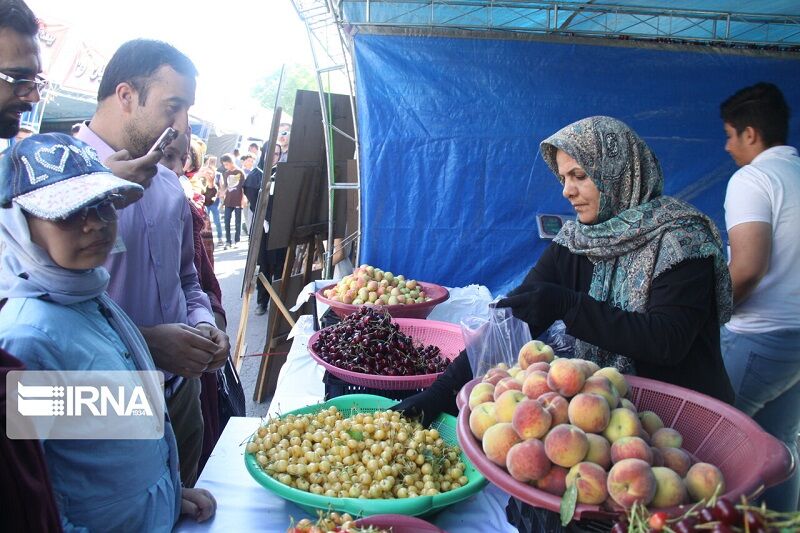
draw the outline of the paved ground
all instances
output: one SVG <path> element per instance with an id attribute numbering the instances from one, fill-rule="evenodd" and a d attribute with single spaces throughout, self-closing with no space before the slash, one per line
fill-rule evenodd
<path id="1" fill-rule="evenodd" d="M 215 271 L 221 287 L 223 296 L 223 305 L 226 311 L 228 323 L 227 333 L 234 345 L 240 321 L 243 301 L 240 296 L 247 254 L 248 241 L 246 236 L 242 234 L 242 240 L 236 248 L 224 250 L 220 247 L 215 248 Z M 257 375 L 260 363 L 260 357 L 256 356 L 245 357 L 240 373 L 247 403 L 247 416 L 265 416 L 269 407 L 269 401 L 257 403 L 252 400 Z M 262 352 L 266 340 L 267 320 L 267 315 L 256 316 L 254 312 L 256 307 L 255 294 L 252 295 L 247 315 L 247 323 L 245 341 L 247 348 L 245 354 L 253 354 Z"/>

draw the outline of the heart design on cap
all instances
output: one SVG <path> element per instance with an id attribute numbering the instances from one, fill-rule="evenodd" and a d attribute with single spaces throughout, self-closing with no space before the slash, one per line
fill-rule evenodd
<path id="1" fill-rule="evenodd" d="M 63 172 L 69 155 L 69 150 L 67 146 L 59 144 L 56 144 L 49 148 L 42 147 L 37 150 L 34 157 L 38 163 L 52 171 L 59 172 Z M 56 153 L 60 150 L 61 152 L 60 160 L 57 164 L 53 161 L 59 160 Z M 46 156 L 48 160 L 45 159 Z"/>
<path id="2" fill-rule="evenodd" d="M 21 160 L 25 167 L 28 174 L 30 184 L 35 185 L 40 182 L 49 179 L 49 175 L 46 173 L 37 176 L 36 172 L 26 156 L 21 156 Z"/>

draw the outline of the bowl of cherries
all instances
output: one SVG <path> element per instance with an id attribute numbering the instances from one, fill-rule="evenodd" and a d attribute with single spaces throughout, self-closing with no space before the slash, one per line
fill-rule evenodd
<path id="1" fill-rule="evenodd" d="M 312 357 L 329 372 L 343 381 L 356 385 L 387 390 L 407 390 L 427 387 L 446 369 L 449 364 L 464 348 L 464 341 L 459 325 L 421 319 L 393 318 L 387 313 L 377 308 L 364 306 L 348 316 L 339 323 L 316 332 L 309 340 L 308 346 Z"/>

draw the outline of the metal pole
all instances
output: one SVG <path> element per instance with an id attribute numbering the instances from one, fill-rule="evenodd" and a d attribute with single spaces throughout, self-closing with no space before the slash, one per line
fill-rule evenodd
<path id="1" fill-rule="evenodd" d="M 283 87 L 284 77 L 286 66 L 285 62 L 281 68 L 278 87 L 276 93 L 275 99 L 273 107 L 273 112 L 278 108 L 279 102 L 279 98 L 281 94 Z"/>
<path id="2" fill-rule="evenodd" d="M 266 176 L 272 166 L 271 159 L 275 146 L 267 146 L 269 139 L 267 139 L 262 147 L 261 156 L 257 166 L 262 169 L 263 172 Z M 273 108 L 273 116 L 279 108 L 279 101 L 283 88 L 284 79 L 286 64 L 282 64 L 282 65 L 279 77 L 279 81 L 275 97 Z"/>
<path id="3" fill-rule="evenodd" d="M 355 100 L 355 87 L 348 59 L 353 57 L 353 46 L 348 46 L 341 23 L 331 0 L 318 1 L 326 5 L 328 20 L 312 28 L 310 23 L 298 6 L 297 0 L 292 1 L 296 11 L 305 24 L 315 68 L 322 118 L 322 123 L 325 133 L 326 167 L 328 175 L 329 209 L 328 228 L 328 249 L 325 254 L 323 269 L 323 276 L 327 278 L 332 274 L 332 259 L 334 252 L 335 190 L 360 190 L 360 178 L 358 133 Z M 349 98 L 353 120 L 353 138 L 336 127 L 332 122 L 330 105 L 326 105 L 325 92 L 321 76 L 322 73 L 342 69 L 344 69 L 349 87 Z M 354 155 L 356 163 L 356 183 L 336 183 L 334 154 L 333 153 L 333 139 L 334 131 L 353 141 L 355 145 Z M 341 54 L 341 62 L 331 54 L 331 47 L 337 46 L 328 40 L 324 41 L 314 33 L 318 30 L 325 31 L 331 29 L 337 32 Z M 320 68 L 320 58 L 315 47 L 315 37 L 318 44 L 336 65 Z M 360 239 L 361 229 L 360 209 L 356 232 L 345 237 L 343 244 L 351 241 L 353 236 Z M 370 4 L 368 0 L 367 5 L 367 18 L 370 18 Z M 357 202 L 360 206 L 360 195 Z"/>
<path id="4" fill-rule="evenodd" d="M 554 23 L 553 27 L 554 31 L 559 29 L 558 14 L 558 4 L 556 4 L 555 3 L 553 12 L 554 16 Z"/>
<path id="5" fill-rule="evenodd" d="M 360 175 L 360 146 L 358 132 L 358 121 L 356 112 L 355 91 L 355 85 L 349 68 L 345 69 L 348 80 L 348 84 L 350 88 L 350 93 L 349 98 L 353 120 L 353 133 L 355 150 L 354 157 L 356 164 L 356 179 L 358 195 L 357 204 L 359 206 L 357 220 L 356 236 L 357 240 L 356 251 L 356 264 L 359 264 L 360 250 L 361 224 L 361 212 L 360 208 L 361 202 Z M 343 29 L 339 27 L 339 35 L 343 53 L 343 57 L 347 58 L 349 53 L 350 60 L 354 62 L 354 39 L 351 39 L 348 47 L 343 34 Z"/>
<path id="6" fill-rule="evenodd" d="M 326 152 L 326 165 L 328 181 L 328 190 L 329 194 L 328 203 L 328 250 L 325 254 L 323 269 L 323 279 L 329 279 L 332 269 L 332 257 L 333 245 L 334 223 L 335 214 L 334 209 L 334 196 L 335 192 L 332 187 L 335 183 L 333 157 L 330 135 L 331 135 L 328 119 L 327 107 L 325 99 L 325 91 L 321 79 L 318 55 L 313 41 L 312 32 L 307 20 L 304 19 L 309 40 L 313 61 L 314 61 L 322 119 Z"/>

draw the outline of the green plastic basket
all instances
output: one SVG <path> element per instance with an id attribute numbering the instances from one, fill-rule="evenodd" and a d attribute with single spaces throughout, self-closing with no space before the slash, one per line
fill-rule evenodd
<path id="1" fill-rule="evenodd" d="M 471 496 L 484 488 L 488 481 L 477 471 L 462 450 L 460 457 L 466 468 L 464 474 L 468 480 L 467 484 L 454 490 L 432 496 L 420 496 L 411 498 L 397 499 L 334 498 L 315 494 L 284 485 L 261 470 L 253 454 L 244 453 L 247 470 L 254 479 L 265 488 L 298 505 L 311 514 L 315 514 L 316 510 L 346 512 L 354 516 L 369 516 L 379 514 L 399 514 L 411 516 L 419 516 L 431 514 Z M 335 398 L 323 403 L 298 409 L 282 415 L 315 413 L 335 405 L 345 418 L 356 414 L 388 410 L 398 402 L 379 396 L 355 394 Z M 456 418 L 447 414 L 442 414 L 431 426 L 439 431 L 441 437 L 447 444 L 458 446 Z"/>

